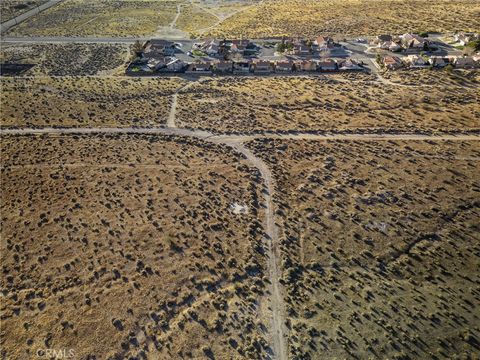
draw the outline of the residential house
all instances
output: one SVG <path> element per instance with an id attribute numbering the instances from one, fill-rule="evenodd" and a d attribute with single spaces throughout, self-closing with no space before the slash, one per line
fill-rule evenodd
<path id="1" fill-rule="evenodd" d="M 401 50 L 402 48 L 399 44 L 393 41 L 389 41 L 381 43 L 380 44 L 379 42 L 378 47 L 384 50 L 388 50 L 392 52 L 396 52 Z"/>
<path id="2" fill-rule="evenodd" d="M 332 71 L 336 71 L 338 70 L 338 66 L 337 62 L 333 59 L 321 59 L 318 63 L 317 65 L 319 69 L 320 70 L 324 72 Z"/>
<path id="3" fill-rule="evenodd" d="M 474 60 L 472 56 L 468 56 L 462 57 L 459 56 L 454 59 L 453 64 L 458 68 L 472 68 L 476 67 L 475 61 Z"/>
<path id="4" fill-rule="evenodd" d="M 349 58 L 339 64 L 339 70 L 346 71 L 361 71 L 365 69 L 354 60 Z"/>
<path id="5" fill-rule="evenodd" d="M 401 36 L 401 40 L 403 45 L 405 49 L 421 50 L 428 46 L 430 42 L 426 39 L 416 34 L 412 34 L 408 33 Z"/>
<path id="6" fill-rule="evenodd" d="M 450 63 L 449 59 L 446 58 L 441 56 L 431 56 L 428 61 L 430 65 L 434 66 L 435 67 L 444 67 L 448 65 Z"/>
<path id="7" fill-rule="evenodd" d="M 213 69 L 213 65 L 211 61 L 198 61 L 200 62 L 191 63 L 188 67 L 186 71 L 187 74 L 211 74 Z"/>
<path id="8" fill-rule="evenodd" d="M 410 67 L 423 67 L 428 66 L 428 61 L 423 58 L 422 56 L 416 55 L 409 55 L 404 58 L 404 59 L 406 63 L 410 65 Z"/>
<path id="9" fill-rule="evenodd" d="M 275 71 L 278 72 L 292 72 L 293 70 L 294 65 L 292 61 L 288 60 L 280 60 L 282 61 L 277 61 L 275 65 Z"/>
<path id="10" fill-rule="evenodd" d="M 258 52 L 258 47 L 254 43 L 249 40 L 245 39 L 236 39 L 234 40 L 224 40 L 219 42 L 218 49 L 219 54 L 225 56 L 229 56 L 233 54 L 240 54 L 245 56 L 249 56 L 254 55 Z"/>
<path id="11" fill-rule="evenodd" d="M 249 61 L 240 60 L 238 61 L 234 61 L 233 64 L 233 70 L 234 74 L 246 74 L 250 72 L 250 68 L 251 62 Z"/>
<path id="12" fill-rule="evenodd" d="M 400 68 L 403 67 L 403 64 L 399 57 L 395 56 L 385 56 L 383 59 L 383 65 L 389 70 L 395 70 Z"/>
<path id="13" fill-rule="evenodd" d="M 205 41 L 202 45 L 201 50 L 206 54 L 213 57 L 217 56 L 219 52 L 219 43 L 215 40 L 213 39 Z"/>
<path id="14" fill-rule="evenodd" d="M 215 63 L 214 67 L 214 71 L 218 73 L 232 73 L 233 71 L 233 62 L 231 61 L 226 61 L 222 60 Z"/>
<path id="15" fill-rule="evenodd" d="M 477 53 L 472 56 L 473 61 L 479 65 L 480 65 L 480 52 Z"/>
<path id="16" fill-rule="evenodd" d="M 272 70 L 272 66 L 271 62 L 262 60 L 257 60 L 252 62 L 251 67 L 254 73 L 264 73 L 262 74 L 270 73 Z"/>
<path id="17" fill-rule="evenodd" d="M 469 33 L 461 32 L 454 35 L 454 37 L 456 42 L 463 46 L 467 45 L 469 42 L 477 40 L 480 38 L 480 35 L 475 33 Z"/>
<path id="18" fill-rule="evenodd" d="M 319 50 L 323 49 L 327 50 L 335 47 L 335 42 L 333 39 L 333 38 L 326 36 L 319 36 L 314 40 L 313 45 L 319 49 Z"/>
<path id="19" fill-rule="evenodd" d="M 148 58 L 156 57 L 173 56 L 177 50 L 177 44 L 171 41 L 160 39 L 151 39 L 145 43 L 144 48 L 144 56 Z"/>
<path id="20" fill-rule="evenodd" d="M 296 43 L 298 44 L 293 44 L 293 49 L 292 51 L 293 55 L 305 56 L 311 54 L 311 47 L 306 44 L 300 44 Z"/>
<path id="21" fill-rule="evenodd" d="M 312 60 L 298 60 L 294 62 L 294 67 L 296 71 L 316 71 L 317 69 L 317 62 Z"/>
<path id="22" fill-rule="evenodd" d="M 163 64 L 163 59 L 157 58 L 149 58 L 144 60 L 142 65 L 146 65 L 151 71 L 156 70 L 156 69 L 159 64 Z"/>
<path id="23" fill-rule="evenodd" d="M 159 60 L 155 59 L 150 59 L 147 64 L 151 69 L 160 72 L 182 72 L 188 66 L 184 62 L 177 58 L 173 57 L 165 57 Z"/>

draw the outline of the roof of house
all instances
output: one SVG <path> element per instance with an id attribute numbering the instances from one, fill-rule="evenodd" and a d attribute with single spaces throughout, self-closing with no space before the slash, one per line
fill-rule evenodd
<path id="1" fill-rule="evenodd" d="M 176 44 L 173 42 L 168 40 L 160 39 L 152 39 L 148 41 L 147 40 L 146 46 L 150 45 L 152 47 L 159 48 L 172 47 Z"/>
<path id="2" fill-rule="evenodd" d="M 429 58 L 429 62 L 432 63 L 439 64 L 448 63 L 449 61 L 450 60 L 442 56 L 432 56 Z"/>
<path id="3" fill-rule="evenodd" d="M 281 60 L 276 62 L 276 66 L 282 68 L 282 67 L 285 68 L 290 67 L 290 69 L 293 65 L 293 62 L 289 60 Z"/>
<path id="4" fill-rule="evenodd" d="M 256 66 L 269 66 L 272 64 L 268 61 L 264 60 L 257 60 L 252 63 Z"/>
<path id="5" fill-rule="evenodd" d="M 455 59 L 454 60 L 455 63 L 464 64 L 473 64 L 474 62 L 474 58 L 470 56 L 465 56 L 467 57 L 458 57 Z"/>
<path id="6" fill-rule="evenodd" d="M 428 40 L 416 34 L 412 34 L 408 33 L 401 36 L 402 39 L 407 42 L 411 42 L 412 41 L 418 43 L 423 43 L 427 41 Z"/>
<path id="7" fill-rule="evenodd" d="M 401 63 L 401 59 L 395 56 L 386 56 L 383 58 L 383 62 L 386 64 L 397 64 Z"/>
<path id="8" fill-rule="evenodd" d="M 330 42 L 333 42 L 333 39 L 331 37 L 327 36 L 318 36 L 315 40 L 316 43 L 319 44 Z"/>
<path id="9" fill-rule="evenodd" d="M 333 59 L 323 59 L 318 62 L 318 63 L 321 67 L 322 65 L 326 66 L 331 65 L 335 65 L 336 63 L 337 62 Z"/>
<path id="10" fill-rule="evenodd" d="M 314 60 L 300 59 L 299 60 L 295 60 L 294 63 L 297 64 L 307 65 L 311 64 L 315 64 L 318 63 Z"/>

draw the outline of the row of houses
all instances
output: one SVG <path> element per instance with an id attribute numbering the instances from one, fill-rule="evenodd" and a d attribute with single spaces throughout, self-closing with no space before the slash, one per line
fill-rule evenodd
<path id="1" fill-rule="evenodd" d="M 256 44 L 251 41 L 247 39 L 223 40 L 209 39 L 199 43 L 195 43 L 192 47 L 192 53 L 200 52 L 211 57 L 219 58 L 228 59 L 236 55 L 245 56 L 254 56 L 259 53 L 260 48 Z"/>
<path id="2" fill-rule="evenodd" d="M 454 66 L 456 68 L 462 68 L 464 69 L 480 67 L 480 53 L 473 56 L 429 56 L 409 55 L 402 58 L 395 56 L 385 56 L 382 60 L 382 65 L 389 70 L 394 70 L 406 67 L 413 68 L 434 67 L 441 68 L 450 65 Z"/>
<path id="3" fill-rule="evenodd" d="M 209 39 L 202 42 L 195 43 L 192 48 L 193 53 L 198 51 L 211 57 L 229 59 L 238 54 L 246 57 L 258 55 L 260 47 L 253 42 L 247 39 L 235 40 L 221 40 Z M 330 50 L 341 45 L 335 43 L 334 39 L 328 36 L 319 36 L 313 40 L 299 38 L 283 39 L 278 43 L 276 48 L 278 52 L 290 55 L 304 56 Z"/>
<path id="4" fill-rule="evenodd" d="M 239 74 L 244 73 L 255 73 L 259 74 L 301 72 L 313 72 L 320 71 L 324 72 L 343 71 L 360 71 L 364 70 L 363 66 L 351 59 L 343 59 L 299 60 L 279 60 L 275 61 L 254 59 L 256 60 L 226 61 L 204 61 L 190 64 L 186 69 L 186 73 L 210 72 Z"/>
<path id="5" fill-rule="evenodd" d="M 454 38 L 455 42 L 462 46 L 464 46 L 471 42 L 475 41 L 480 40 L 480 34 L 476 33 L 472 33 L 460 32 L 454 34 Z"/>
<path id="6" fill-rule="evenodd" d="M 362 65 L 351 59 L 332 59 L 328 58 L 324 59 L 306 60 L 277 60 L 245 59 L 236 61 L 226 60 L 203 60 L 187 63 L 173 57 L 166 57 L 163 59 L 150 60 L 146 63 L 132 63 L 126 72 L 133 75 L 136 73 L 175 73 L 198 74 L 210 74 L 214 73 L 223 74 L 247 74 L 251 73 L 258 74 L 280 73 L 303 72 L 324 72 L 347 71 L 361 71 L 365 69 Z"/>
<path id="7" fill-rule="evenodd" d="M 384 50 L 388 50 L 394 52 L 401 52 L 399 51 L 409 52 L 426 51 L 431 50 L 433 46 L 431 41 L 427 38 L 421 36 L 417 34 L 408 33 L 398 36 L 394 36 L 387 34 L 377 36 L 376 38 L 372 40 L 371 45 Z"/>
<path id="8" fill-rule="evenodd" d="M 293 39 L 282 39 L 282 42 L 278 43 L 276 48 L 277 52 L 290 55 L 305 56 L 332 50 L 333 48 L 341 46 L 333 40 L 335 39 L 328 36 L 319 36 L 313 40 L 309 39 L 303 39 L 299 38 Z"/>

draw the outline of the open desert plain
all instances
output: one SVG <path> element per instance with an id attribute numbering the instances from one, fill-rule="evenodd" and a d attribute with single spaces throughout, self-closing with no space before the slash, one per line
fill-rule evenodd
<path id="1" fill-rule="evenodd" d="M 1 0 L 0 95 L 0 358 L 17 360 L 266 359 L 274 360 L 393 359 L 480 359 L 480 2 L 473 0 L 141 0 Z"/>

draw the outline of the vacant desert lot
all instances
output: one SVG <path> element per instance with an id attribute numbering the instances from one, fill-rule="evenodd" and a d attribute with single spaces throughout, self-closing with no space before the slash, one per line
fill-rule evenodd
<path id="1" fill-rule="evenodd" d="M 128 59 L 130 54 L 129 45 L 95 44 L 2 44 L 0 51 L 0 62 L 6 63 L 27 64 L 34 64 L 35 66 L 29 71 L 25 75 L 29 76 L 34 75 L 51 75 L 55 76 L 72 75 L 92 75 L 112 73 L 120 73 L 124 70 L 123 66 Z"/>
<path id="2" fill-rule="evenodd" d="M 369 35 L 375 35 L 381 33 L 403 33 L 409 31 L 437 31 L 442 32 L 463 30 L 480 31 L 480 3 L 475 0 L 441 0 L 437 1 L 419 0 L 328 0 L 321 1 L 312 0 L 267 0 L 256 6 L 252 7 L 231 17 L 209 32 L 208 36 L 223 37 L 239 37 L 256 38 L 290 36 L 313 37 L 323 33 L 327 33 L 340 36 Z"/>
<path id="3" fill-rule="evenodd" d="M 186 4 L 181 7 L 181 11 L 176 23 L 176 27 L 182 30 L 187 32 L 191 32 L 197 30 L 207 28 L 215 24 L 219 19 L 214 14 L 209 12 L 208 9 L 206 10 L 199 6 L 191 4 Z"/>
<path id="4" fill-rule="evenodd" d="M 480 192 L 480 145 L 476 142 L 443 142 L 389 141 L 371 142 L 256 140 L 247 145 L 272 166 L 276 179 L 275 201 L 281 229 L 282 261 L 290 332 L 289 345 L 291 359 L 377 358 L 404 359 L 443 358 L 475 358 L 480 346 L 479 320 L 480 292 L 478 287 Z"/>
<path id="5" fill-rule="evenodd" d="M 407 70 L 391 71 L 383 71 L 382 76 L 395 84 L 411 86 L 436 86 L 436 87 L 449 89 L 450 88 L 454 89 L 458 86 L 474 88 L 480 88 L 480 71 L 474 70 L 464 70 L 452 71 L 429 69 L 430 70 L 418 69 L 405 69 Z"/>
<path id="6" fill-rule="evenodd" d="M 2 23 L 9 20 L 26 12 L 47 2 L 49 0 L 0 0 L 0 14 Z"/>
<path id="7" fill-rule="evenodd" d="M 55 137 L 2 137 L 2 235 L 1 250 L 2 272 L 2 332 L 16 335 L 3 338 L 2 357 L 15 359 L 32 358 L 37 348 L 74 349 L 76 358 L 178 358 L 253 359 L 266 357 L 266 340 L 262 331 L 267 325 L 266 315 L 259 311 L 265 287 L 263 279 L 265 260 L 262 239 L 262 225 L 257 219 L 263 216 L 257 200 L 261 196 L 257 171 L 249 167 L 240 156 L 223 147 L 174 137 L 122 136 Z M 244 206 L 247 212 L 235 212 L 236 206 Z"/>
<path id="8" fill-rule="evenodd" d="M 177 1 L 139 0 L 111 0 L 107 1 L 81 0 L 66 0 L 65 2 L 45 11 L 14 28 L 9 33 L 10 35 L 55 36 L 145 36 L 155 33 L 158 27 L 170 24 L 175 17 Z"/>
<path id="9" fill-rule="evenodd" d="M 293 131 L 348 131 L 352 130 L 423 131 L 478 130 L 480 113 L 478 88 L 469 79 L 452 80 L 446 72 L 437 72 L 435 77 L 440 84 L 430 81 L 420 86 L 407 87 L 381 83 L 369 75 L 337 75 L 313 77 L 223 78 L 206 81 L 180 91 L 177 122 L 179 126 L 206 129 L 218 132 Z M 397 82 L 402 83 L 402 79 L 398 77 Z"/>
<path id="10" fill-rule="evenodd" d="M 1 78 L 2 90 L 0 97 L 2 104 L 2 114 L 1 125 L 9 127 L 26 126 L 61 126 L 65 127 L 92 126 L 142 126 L 147 127 L 165 124 L 170 110 L 171 94 L 184 83 L 183 80 L 171 78 L 140 78 L 98 77 L 64 77 L 60 78 L 44 77 L 34 78 Z"/>
<path id="11" fill-rule="evenodd" d="M 191 3 L 196 6 L 200 7 L 206 11 L 210 13 L 215 15 L 218 19 L 224 19 L 229 17 L 233 15 L 250 7 L 257 5 L 261 1 L 257 0 L 193 0 Z"/>

